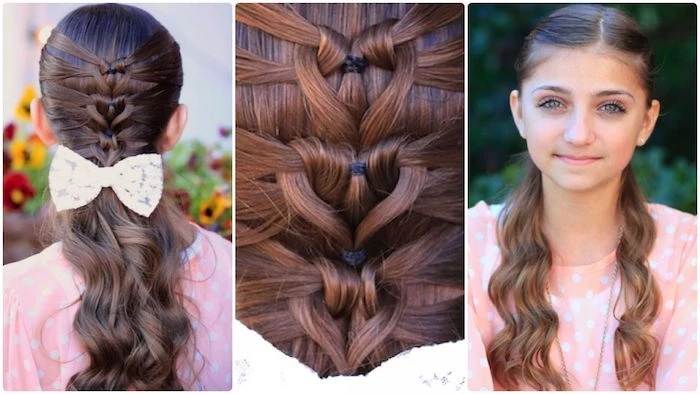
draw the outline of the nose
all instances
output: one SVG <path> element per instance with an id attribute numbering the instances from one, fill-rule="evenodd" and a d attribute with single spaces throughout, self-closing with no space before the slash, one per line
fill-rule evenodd
<path id="1" fill-rule="evenodd" d="M 563 135 L 564 140 L 569 143 L 575 145 L 586 145 L 591 143 L 595 140 L 595 136 L 592 117 L 584 111 L 574 111 L 565 131 Z"/>

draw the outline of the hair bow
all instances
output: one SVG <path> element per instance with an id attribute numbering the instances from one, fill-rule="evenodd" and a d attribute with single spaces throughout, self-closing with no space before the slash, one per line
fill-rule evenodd
<path id="1" fill-rule="evenodd" d="M 128 157 L 120 161 L 111 167 L 99 167 L 83 157 L 66 147 L 61 145 L 56 152 L 49 171 L 49 186 L 51 196 L 57 211 L 78 208 L 84 206 L 97 197 L 103 188 L 108 187 L 112 188 L 121 202 L 131 210 L 145 217 L 149 217 L 158 204 L 162 196 L 163 180 L 162 157 L 158 154 L 144 154 Z"/>

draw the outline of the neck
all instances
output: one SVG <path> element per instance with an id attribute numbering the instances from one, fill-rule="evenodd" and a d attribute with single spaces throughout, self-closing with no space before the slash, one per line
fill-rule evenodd
<path id="1" fill-rule="evenodd" d="M 605 257 L 617 247 L 619 228 L 622 222 L 617 209 L 619 186 L 605 188 L 594 192 L 580 193 L 568 191 L 552 187 L 544 180 L 543 185 L 543 231 L 549 242 L 552 249 L 555 264 L 573 266 L 585 265 L 594 263 Z"/>

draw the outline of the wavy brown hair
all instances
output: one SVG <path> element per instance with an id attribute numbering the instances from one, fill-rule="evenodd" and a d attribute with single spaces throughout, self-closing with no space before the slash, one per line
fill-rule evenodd
<path id="1" fill-rule="evenodd" d="M 85 390 L 162 389 L 183 389 L 183 384 L 177 376 L 176 362 L 187 353 L 192 333 L 190 318 L 184 306 L 185 298 L 178 286 L 183 262 L 182 253 L 192 240 L 192 232 L 182 216 L 163 199 L 149 218 L 143 217 L 125 207 L 110 188 L 106 188 L 87 206 L 61 213 L 55 219 L 58 240 L 63 241 L 63 253 L 83 279 L 85 285 L 73 326 L 90 360 L 89 365 L 70 378 L 67 389 Z M 41 53 L 40 68 L 40 84 L 45 112 L 58 142 L 99 166 L 110 166 L 127 157 L 145 153 L 156 153 L 156 142 L 177 105 L 182 84 L 182 71 L 179 47 L 165 28 L 146 12 L 132 6 L 105 4 L 81 7 L 67 15 L 54 29 Z"/>
<path id="2" fill-rule="evenodd" d="M 463 173 L 464 47 L 462 5 L 312 4 L 279 5 L 239 4 L 236 9 L 237 30 L 236 71 L 236 317 L 284 352 L 302 361 L 322 376 L 364 373 L 409 347 L 459 339 L 464 336 Z M 366 58 L 368 65 L 364 73 L 342 72 L 348 55 Z M 345 262 L 351 254 L 365 253 L 364 264 L 352 265 Z M 367 172 L 357 170 L 364 163 Z"/>
<path id="3" fill-rule="evenodd" d="M 546 287 L 552 262 L 552 251 L 542 230 L 543 201 L 541 172 L 528 157 L 526 176 L 506 202 L 499 218 L 498 239 L 503 260 L 489 281 L 489 297 L 506 324 L 488 346 L 487 353 L 492 375 L 506 390 L 516 390 L 523 384 L 538 390 L 552 389 L 561 390 L 571 389 L 553 366 L 548 355 L 557 335 L 559 324 L 558 316 L 547 300 Z M 619 325 L 614 334 L 615 370 L 620 386 L 625 390 L 633 390 L 643 382 L 654 388 L 654 368 L 658 355 L 659 343 L 650 330 L 659 312 L 661 296 L 658 285 L 646 262 L 656 237 L 655 224 L 647 208 L 645 199 L 634 177 L 632 169 L 628 166 L 622 173 L 617 209 L 623 219 L 624 231 L 616 252 L 621 278 L 621 293 L 627 309 L 618 319 Z M 651 103 L 654 64 L 648 40 L 634 20 L 619 10 L 600 6 L 577 5 L 560 9 L 541 22 L 527 37 L 516 66 L 520 87 L 539 61 L 537 49 L 547 45 L 575 47 L 600 43 L 638 59 L 640 80 L 647 93 L 647 102 Z"/>

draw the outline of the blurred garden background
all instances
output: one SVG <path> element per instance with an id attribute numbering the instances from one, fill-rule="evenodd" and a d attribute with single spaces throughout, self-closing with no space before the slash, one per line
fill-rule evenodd
<path id="1" fill-rule="evenodd" d="M 565 6 L 560 4 L 469 4 L 468 9 L 468 194 L 468 203 L 470 207 L 482 200 L 492 203 L 502 203 L 511 186 L 520 179 L 521 168 L 513 156 L 526 150 L 525 142 L 518 134 L 513 122 L 508 103 L 508 96 L 517 83 L 513 65 L 524 38 L 541 19 L 556 9 Z M 645 146 L 637 150 L 632 163 L 636 176 L 650 201 L 669 205 L 687 212 L 696 213 L 697 201 L 697 42 L 697 10 L 695 4 L 607 4 L 627 11 L 639 22 L 651 41 L 658 71 L 654 95 L 661 103 L 661 113 L 652 136 Z"/>
<path id="2" fill-rule="evenodd" d="M 137 7 L 146 10 L 167 28 L 180 46 L 183 63 L 184 81 L 180 101 L 188 106 L 188 122 L 181 141 L 172 152 L 166 154 L 165 194 L 174 200 L 192 221 L 227 238 L 232 239 L 232 39 L 232 6 L 228 4 L 133 4 Z M 13 262 L 37 252 L 46 245 L 41 225 L 48 212 L 47 175 L 54 147 L 45 147 L 34 133 L 30 122 L 29 102 L 39 94 L 38 67 L 40 51 L 52 29 L 62 17 L 83 4 L 3 4 L 3 113 L 3 264 Z"/>

